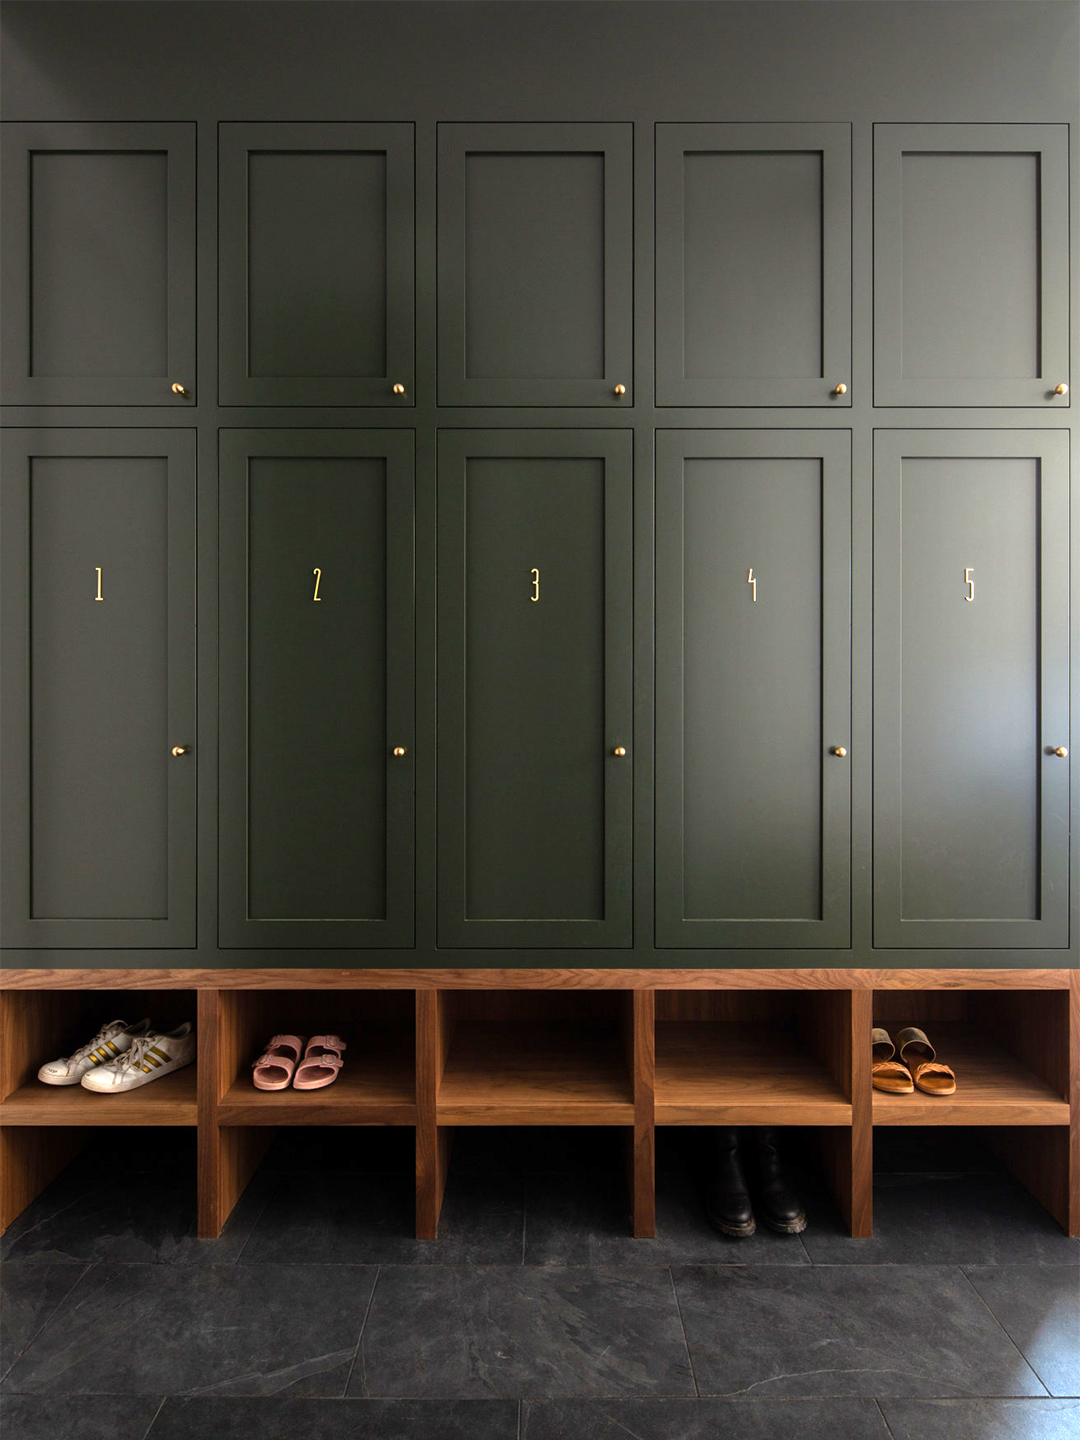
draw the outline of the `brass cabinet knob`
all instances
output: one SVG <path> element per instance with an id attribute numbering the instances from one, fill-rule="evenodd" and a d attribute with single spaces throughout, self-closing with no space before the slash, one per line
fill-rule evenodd
<path id="1" fill-rule="evenodd" d="M 178 382 L 174 382 L 171 387 L 171 392 L 179 396 L 187 396 L 188 392 L 182 384 Z"/>
<path id="2" fill-rule="evenodd" d="M 847 751 L 845 747 L 841 746 L 837 746 L 832 748 L 832 754 L 839 758 L 845 758 L 847 755 Z"/>
<path id="3" fill-rule="evenodd" d="M 1064 382 L 1060 382 L 1055 388 L 1053 394 L 1060 396 L 1066 396 L 1069 392 L 1069 386 Z"/>
<path id="4" fill-rule="evenodd" d="M 625 747 L 619 746 L 614 749 L 613 753 L 617 757 L 623 757 L 627 754 Z"/>
<path id="5" fill-rule="evenodd" d="M 406 748 L 401 746 L 397 746 L 393 748 L 392 753 L 394 757 L 400 758 L 405 756 L 407 752 Z"/>
<path id="6" fill-rule="evenodd" d="M 1069 752 L 1067 748 L 1060 745 L 1053 750 L 1054 755 L 1060 758 L 1067 758 Z"/>
<path id="7" fill-rule="evenodd" d="M 395 383 L 392 388 L 394 395 L 405 395 L 405 386 L 399 383 Z"/>
<path id="8" fill-rule="evenodd" d="M 847 385 L 843 382 L 839 382 L 834 388 L 832 392 L 835 395 L 841 396 L 847 393 Z"/>
<path id="9" fill-rule="evenodd" d="M 189 747 L 185 746 L 178 746 L 173 746 L 171 752 L 174 757 L 180 757 L 189 752 L 188 751 Z"/>
<path id="10" fill-rule="evenodd" d="M 617 396 L 625 395 L 626 391 L 625 385 L 620 383 L 614 387 L 614 394 Z"/>

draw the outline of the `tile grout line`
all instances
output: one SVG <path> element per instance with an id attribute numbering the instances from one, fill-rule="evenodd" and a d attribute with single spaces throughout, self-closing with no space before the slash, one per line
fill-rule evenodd
<path id="1" fill-rule="evenodd" d="M 361 1325 L 353 1357 L 343 1387 L 341 1398 L 347 1398 L 349 1387 L 360 1350 L 368 1319 L 373 1303 L 383 1266 L 380 1265 L 377 1269 L 370 1296 Z M 367 1387 L 365 1378 L 364 1390 L 366 1393 Z"/>
<path id="2" fill-rule="evenodd" d="M 1013 1348 L 1023 1361 L 1045 1393 L 1046 1397 L 1053 1398 L 1049 1389 L 1024 1352 L 1008 1332 L 989 1304 L 976 1287 L 967 1272 L 967 1267 L 958 1264 L 957 1268 L 975 1296 L 1000 1330 L 1005 1339 Z M 1031 1398 L 1044 1398 L 1036 1396 Z"/>
<path id="3" fill-rule="evenodd" d="M 166 1402 L 167 1396 L 163 1395 L 146 1431 L 144 1433 L 142 1440 L 149 1440 L 150 1434 Z"/>
<path id="4" fill-rule="evenodd" d="M 677 1291 L 672 1267 L 668 1266 L 669 1279 L 676 1304 L 680 1325 L 684 1340 L 684 1346 L 686 1350 L 696 1398 L 701 1399 L 701 1393 L 696 1378 L 696 1374 L 685 1328 L 685 1324 L 681 1309 L 681 1304 Z"/>
<path id="5" fill-rule="evenodd" d="M 525 1440 L 525 1416 L 524 1411 L 525 1403 L 524 1399 L 519 1397 L 517 1404 L 517 1440 Z"/>
<path id="6" fill-rule="evenodd" d="M 882 1420 L 885 1431 L 890 1440 L 895 1440 L 894 1433 L 886 1417 L 879 1399 L 874 1397 L 874 1403 Z"/>
<path id="7" fill-rule="evenodd" d="M 268 1183 L 264 1202 L 252 1220 L 250 1231 L 244 1241 L 231 1264 L 237 1266 L 241 1264 L 243 1255 L 254 1237 L 256 1231 L 271 1203 L 281 1186 L 282 1175 L 278 1174 L 272 1183 Z M 249 1187 L 258 1177 L 258 1171 L 249 1183 Z"/>

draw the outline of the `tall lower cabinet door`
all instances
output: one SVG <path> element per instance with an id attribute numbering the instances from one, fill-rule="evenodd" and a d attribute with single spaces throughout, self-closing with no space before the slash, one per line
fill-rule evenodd
<path id="1" fill-rule="evenodd" d="M 450 946 L 547 947 L 626 946 L 632 943 L 632 438 L 627 431 L 443 431 L 439 438 L 439 944 Z"/>
<path id="2" fill-rule="evenodd" d="M 413 943 L 413 823 L 414 637 L 413 604 L 414 440 L 412 431 L 262 429 L 221 432 L 220 939 L 222 946 L 324 947 L 406 947 Z"/>
<path id="3" fill-rule="evenodd" d="M 850 943 L 850 434 L 844 431 L 662 431 L 657 436 L 656 701 L 656 939 L 659 946 L 746 948 L 844 947 Z"/>
<path id="4" fill-rule="evenodd" d="M 3 436 L 4 784 L 3 943 L 8 946 L 102 949 L 195 946 L 195 445 L 193 432 L 180 430 L 7 430 Z"/>
<path id="5" fill-rule="evenodd" d="M 1069 941 L 1069 727 L 1068 436 L 1063 431 L 879 431 L 875 437 L 874 938 L 876 946 L 949 948 L 1066 947 Z"/>

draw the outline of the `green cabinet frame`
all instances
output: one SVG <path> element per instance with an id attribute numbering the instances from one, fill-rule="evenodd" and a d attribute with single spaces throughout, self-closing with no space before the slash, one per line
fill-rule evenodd
<path id="1" fill-rule="evenodd" d="M 1008 948 L 1066 947 L 1069 942 L 1069 449 L 1067 432 L 1045 430 L 881 431 L 875 434 L 874 777 L 874 945 L 881 947 Z M 976 494 L 995 482 L 1017 491 L 1014 511 Z M 1020 890 L 1030 915 L 987 915 L 986 909 L 1019 907 Z M 918 695 L 918 710 L 908 725 L 904 700 Z"/>
<path id="2" fill-rule="evenodd" d="M 665 430 L 657 434 L 656 697 L 656 942 L 658 946 L 740 949 L 842 948 L 850 944 L 851 774 L 850 746 L 851 720 L 851 441 L 849 431 Z M 715 627 L 711 632 L 714 674 L 697 701 L 695 748 L 721 781 L 725 767 L 744 767 L 763 742 L 757 726 L 767 721 L 778 756 L 773 794 L 751 815 L 716 814 L 714 831 L 702 837 L 714 871 L 740 873 L 739 900 L 777 907 L 776 881 L 758 871 L 747 823 L 776 827 L 767 838 L 770 856 L 795 857 L 809 915 L 687 916 L 688 877 L 692 866 L 685 797 L 707 777 L 687 774 L 687 753 L 692 736 L 686 696 L 690 685 L 703 679 L 688 672 L 685 598 L 691 580 L 715 597 Z M 713 502 L 718 545 L 701 542 L 716 572 L 692 577 L 688 570 L 689 547 L 698 536 L 686 532 L 688 466 L 711 461 L 753 462 L 738 466 L 743 494 Z M 802 679 L 821 686 L 809 705 L 783 704 L 787 635 L 809 615 L 805 630 L 821 654 L 805 668 Z M 781 756 L 799 752 L 821 771 L 804 783 L 803 810 L 814 809 L 810 822 L 787 813 Z M 761 666 L 761 689 L 769 698 L 748 701 L 741 718 L 749 733 L 723 733 L 723 717 L 706 713 L 709 706 L 729 712 L 753 689 L 753 666 Z M 765 482 L 793 468 L 799 461 L 797 487 L 803 507 L 784 517 L 782 496 L 768 494 Z M 730 532 L 740 540 L 757 532 L 757 539 L 727 555 L 723 519 L 725 505 L 730 507 Z M 736 628 L 731 606 L 745 606 L 759 634 Z M 766 675 L 769 637 L 780 654 L 778 674 Z M 773 472 L 761 469 L 761 500 L 752 497 L 758 464 L 772 462 Z M 776 563 L 761 570 L 762 532 Z M 802 576 L 787 573 L 785 554 L 801 562 Z M 812 830 L 816 855 L 804 850 Z M 727 643 L 732 673 L 723 673 Z M 817 594 L 807 595 L 806 582 L 821 586 Z"/>
<path id="3" fill-rule="evenodd" d="M 221 431 L 220 550 L 220 836 L 219 933 L 222 947 L 360 948 L 412 946 L 414 918 L 414 434 L 403 430 L 258 429 Z M 374 489 L 368 476 L 369 508 L 385 531 L 378 535 L 342 533 L 340 518 L 313 542 L 302 526 L 291 527 L 287 496 L 260 521 L 256 551 L 252 495 L 262 473 L 286 470 L 285 488 L 297 482 L 291 461 L 309 465 L 312 492 L 327 463 L 344 512 L 358 513 L 364 477 L 346 473 L 349 460 L 383 465 Z M 369 607 L 385 619 L 385 725 L 377 712 L 351 723 L 347 706 L 362 704 L 365 676 L 377 661 L 350 656 L 350 631 L 357 632 Z M 338 909 L 361 908 L 360 881 L 351 891 L 346 870 L 350 854 L 364 873 L 368 914 L 296 913 L 320 897 L 325 911 L 328 886 L 289 883 L 288 914 L 251 915 L 254 885 L 271 911 L 288 876 L 334 874 L 333 899 Z M 252 799 L 257 793 L 264 813 L 297 819 L 286 836 L 296 851 L 287 856 L 252 834 Z M 365 794 L 372 813 L 315 814 L 304 802 L 304 766 L 322 766 L 314 780 L 324 798 L 347 794 L 357 811 Z M 331 653 L 341 691 L 334 693 L 335 674 L 326 668 L 312 676 L 312 659 Z M 334 546 L 341 561 L 323 575 L 321 555 Z M 252 590 L 251 564 L 258 563 L 262 596 Z M 368 647 L 382 659 L 381 637 L 367 633 Z M 263 874 L 251 863 L 256 845 L 263 845 Z M 374 563 L 364 567 L 364 541 L 374 545 Z M 334 586 L 343 599 L 343 618 L 338 620 Z M 319 507 L 306 518 L 319 529 Z M 310 553 L 290 553 L 309 542 Z"/>

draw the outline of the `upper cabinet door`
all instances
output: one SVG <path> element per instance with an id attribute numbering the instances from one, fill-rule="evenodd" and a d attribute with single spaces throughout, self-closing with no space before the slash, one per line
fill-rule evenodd
<path id="1" fill-rule="evenodd" d="M 632 528 L 631 435 L 618 431 L 473 431 L 442 431 L 439 446 L 439 944 L 507 947 L 626 946 L 632 943 Z"/>
<path id="2" fill-rule="evenodd" d="M 4 779 L 3 944 L 49 948 L 190 947 L 195 945 L 195 806 L 196 800 L 195 665 L 195 432 L 174 428 L 115 430 L 9 430 L 3 436 Z"/>
<path id="3" fill-rule="evenodd" d="M 220 396 L 224 405 L 414 405 L 414 128 L 412 124 L 294 123 L 230 124 L 220 126 Z"/>
<path id="4" fill-rule="evenodd" d="M 1068 435 L 1062 431 L 883 431 L 875 436 L 874 943 L 880 947 L 1066 947 L 1069 942 L 1069 726 Z"/>
<path id="5" fill-rule="evenodd" d="M 1068 126 L 1063 124 L 875 125 L 874 235 L 875 357 L 874 401 L 879 405 L 978 406 L 1068 406 Z"/>
<path id="6" fill-rule="evenodd" d="M 851 168 L 849 124 L 659 124 L 656 131 L 657 404 L 692 406 L 850 406 L 851 399 Z"/>
<path id="7" fill-rule="evenodd" d="M 633 257 L 632 124 L 524 123 L 520 124 L 443 124 L 439 126 L 439 403 L 445 405 L 597 406 L 626 407 L 632 403 L 632 261 Z"/>
<path id="8" fill-rule="evenodd" d="M 195 124 L 42 123 L 3 125 L 3 384 L 7 403 L 67 405 L 187 405 L 195 396 Z"/>
<path id="9" fill-rule="evenodd" d="M 311 948 L 412 945 L 414 816 L 413 435 L 411 431 L 262 429 L 221 432 L 220 941 L 221 945 Z"/>
<path id="10" fill-rule="evenodd" d="M 656 925 L 658 946 L 747 948 L 840 947 L 850 944 L 850 673 L 851 501 L 849 432 L 819 431 L 661 431 L 657 447 Z"/>

